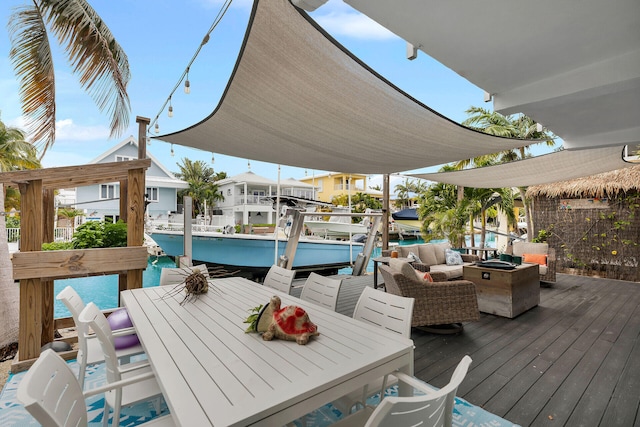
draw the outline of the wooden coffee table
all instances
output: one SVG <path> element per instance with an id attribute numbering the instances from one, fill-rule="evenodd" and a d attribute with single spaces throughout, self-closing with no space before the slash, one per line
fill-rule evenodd
<path id="1" fill-rule="evenodd" d="M 525 263 L 512 270 L 507 270 L 482 267 L 472 265 L 463 267 L 463 279 L 471 281 L 476 284 L 479 310 L 486 313 L 512 318 L 538 305 L 540 301 L 540 285 L 538 264 L 531 264 Z"/>

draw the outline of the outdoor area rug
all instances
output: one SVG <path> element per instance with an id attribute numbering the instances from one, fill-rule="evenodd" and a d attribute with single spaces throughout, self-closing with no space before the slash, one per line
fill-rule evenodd
<path id="1" fill-rule="evenodd" d="M 16 398 L 17 387 L 26 372 L 10 375 L 0 395 L 0 426 L 7 427 L 27 427 L 39 425 L 24 408 Z M 518 426 L 484 410 L 456 396 L 453 418 L 453 425 L 461 427 L 516 427 Z M 162 402 L 161 413 L 156 415 L 152 402 L 145 402 L 134 406 L 123 408 L 120 425 L 124 427 L 136 426 L 152 419 L 158 415 L 164 415 L 168 413 L 166 403 Z M 325 427 L 342 418 L 341 412 L 329 404 L 307 415 L 306 420 L 306 427 Z M 86 400 L 90 427 L 101 427 L 104 405 L 104 398 L 99 395 L 91 397 Z M 103 364 L 87 368 L 87 375 L 85 381 L 85 390 L 104 384 L 106 380 Z M 387 390 L 386 395 L 397 395 L 397 385 Z M 78 365 L 74 360 L 68 363 L 77 375 Z M 376 404 L 379 397 L 372 397 L 368 403 Z M 301 426 L 305 425 L 300 421 L 296 421 L 294 425 Z"/>

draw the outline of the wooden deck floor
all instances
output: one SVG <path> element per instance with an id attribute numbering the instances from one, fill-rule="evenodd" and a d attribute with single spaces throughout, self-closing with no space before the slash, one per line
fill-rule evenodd
<path id="1" fill-rule="evenodd" d="M 436 335 L 414 329 L 411 334 L 415 344 L 415 375 L 439 388 L 447 383 L 456 364 L 467 353 L 474 361 L 457 394 L 472 403 L 522 426 L 640 426 L 640 283 L 559 274 L 555 284 L 541 288 L 541 304 L 512 320 L 482 313 L 480 321 L 466 324 L 463 333 L 456 335 Z M 338 311 L 350 316 L 363 286 L 372 286 L 372 276 L 349 278 L 344 283 L 339 296 Z M 299 294 L 299 288 L 292 293 Z"/>

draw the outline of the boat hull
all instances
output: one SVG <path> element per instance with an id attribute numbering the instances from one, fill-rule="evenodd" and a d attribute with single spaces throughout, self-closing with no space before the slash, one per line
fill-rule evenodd
<path id="1" fill-rule="evenodd" d="M 219 233 L 200 233 L 194 232 L 192 236 L 192 254 L 193 260 L 207 263 L 241 268 L 258 269 L 268 268 L 273 265 L 276 259 L 275 254 L 275 238 L 271 236 L 245 235 L 227 235 Z M 306 240 L 300 239 L 293 262 L 293 269 L 312 269 L 316 267 L 330 266 L 334 268 L 348 266 L 363 249 L 364 244 L 326 240 Z M 151 237 L 162 249 L 169 256 L 179 256 L 184 254 L 183 246 L 184 238 L 182 232 L 162 231 L 151 233 Z M 278 258 L 285 253 L 287 241 L 281 238 L 278 242 Z"/>

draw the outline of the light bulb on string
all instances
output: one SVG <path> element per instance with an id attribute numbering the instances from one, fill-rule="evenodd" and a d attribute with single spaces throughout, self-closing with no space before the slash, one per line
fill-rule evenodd
<path id="1" fill-rule="evenodd" d="M 169 103 L 168 112 L 168 116 L 169 118 L 173 117 L 173 108 L 171 102 L 171 97 L 169 97 Z"/>
<path id="2" fill-rule="evenodd" d="M 146 137 L 146 142 L 149 147 L 151 144 L 151 139 L 148 137 Z"/>
<path id="3" fill-rule="evenodd" d="M 214 154 L 212 151 L 211 163 L 214 164 L 215 160 Z"/>
<path id="4" fill-rule="evenodd" d="M 185 84 L 184 89 L 185 94 L 190 94 L 190 89 L 189 72 L 189 68 L 187 68 Z"/>
<path id="5" fill-rule="evenodd" d="M 251 166 L 250 161 L 249 159 L 247 162 L 248 171 L 252 170 L 251 169 Z"/>
<path id="6" fill-rule="evenodd" d="M 170 154 L 172 158 L 173 156 L 174 158 L 174 153 L 173 144 L 171 144 Z"/>
<path id="7" fill-rule="evenodd" d="M 155 132 L 156 134 L 159 133 L 159 125 L 156 121 L 155 125 L 154 130 L 155 128 Z"/>

